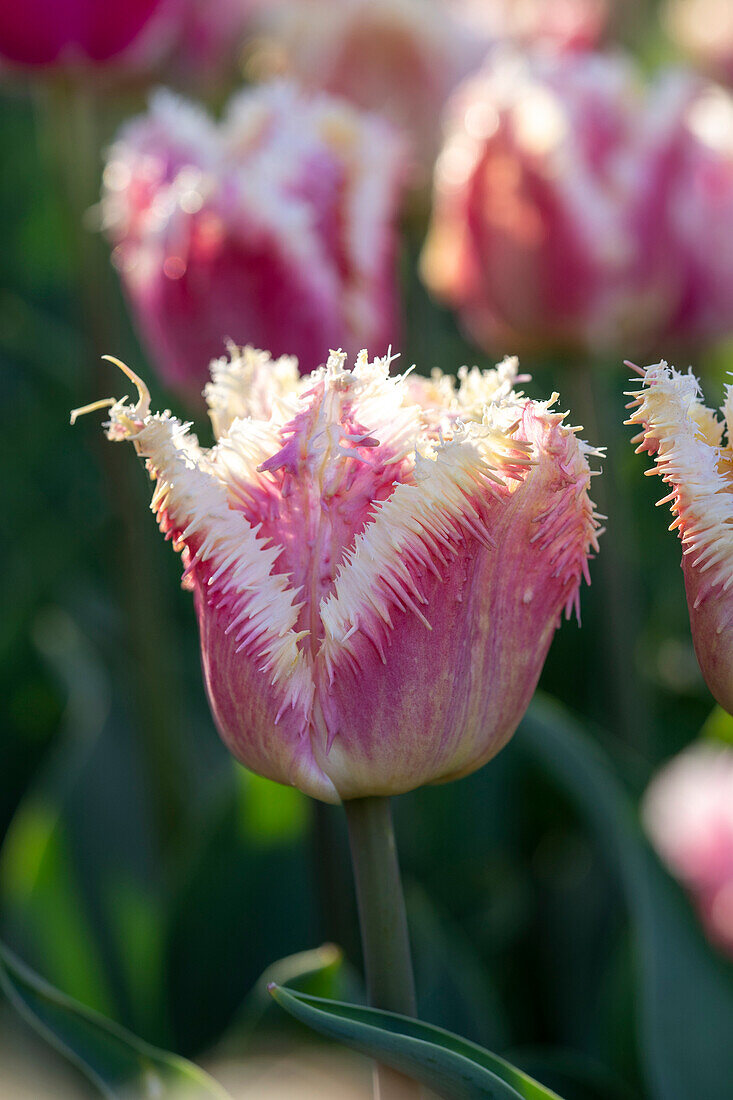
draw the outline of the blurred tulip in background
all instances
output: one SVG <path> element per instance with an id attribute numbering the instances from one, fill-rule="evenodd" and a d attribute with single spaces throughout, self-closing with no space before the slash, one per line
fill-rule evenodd
<path id="1" fill-rule="evenodd" d="M 327 96 L 308 96 L 291 84 L 281 82 L 242 92 L 229 103 L 223 122 L 217 125 L 202 109 L 163 91 L 154 96 L 148 114 L 127 124 L 112 147 L 104 174 L 103 221 L 137 324 L 162 379 L 192 396 L 202 391 L 210 358 L 222 354 L 226 338 L 270 347 L 275 355 L 292 352 L 306 372 L 318 366 L 331 345 L 343 345 L 352 355 L 367 343 L 385 352 L 399 331 L 396 279 L 396 223 L 403 172 L 401 144 L 387 124 Z"/>
<path id="2" fill-rule="evenodd" d="M 592 49 L 598 45 L 606 31 L 610 15 L 609 0 L 454 0 L 454 8 L 461 11 L 471 24 L 490 36 L 493 41 L 515 41 L 531 46 L 540 46 L 559 51 Z"/>
<path id="3" fill-rule="evenodd" d="M 0 56 L 13 63 L 32 66 L 59 65 L 78 66 L 91 63 L 107 63 L 137 44 L 155 18 L 168 4 L 168 0 L 131 0 L 127 3 L 110 5 L 94 0 L 32 0 L 24 4 L 6 3 L 0 9 Z"/>
<path id="4" fill-rule="evenodd" d="M 107 77 L 163 78 L 185 87 L 215 85 L 232 78 L 236 70 L 239 53 L 252 24 L 253 13 L 262 6 L 262 0 L 138 0 L 113 6 L 97 0 L 32 0 L 27 5 L 5 4 L 0 11 L 0 57 L 14 66 L 53 71 L 61 70 L 78 76 L 85 72 Z"/>
<path id="5" fill-rule="evenodd" d="M 460 13 L 444 2 L 427 4 L 426 0 L 342 0 L 337 6 L 326 0 L 288 0 L 262 8 L 262 64 L 281 70 L 310 90 L 321 90 L 344 97 L 360 107 L 378 112 L 409 137 L 414 177 L 420 180 L 420 167 L 430 166 L 440 144 L 440 113 L 451 90 L 480 61 L 490 39 L 482 29 L 470 31 Z"/>
<path id="6" fill-rule="evenodd" d="M 646 348 L 664 336 L 682 340 L 715 339 L 733 328 L 733 249 L 728 245 L 733 174 L 729 142 L 733 102 L 725 91 L 680 74 L 662 74 L 645 94 L 633 66 L 620 55 L 582 54 L 557 57 L 544 52 L 526 55 L 498 53 L 455 94 L 446 143 L 436 166 L 434 215 L 423 257 L 423 275 L 433 292 L 456 308 L 476 341 L 495 351 L 511 346 L 596 352 L 621 345 Z"/>
<path id="7" fill-rule="evenodd" d="M 516 360 L 493 371 L 463 371 L 459 381 L 436 373 L 432 380 L 389 376 L 389 359 L 369 361 L 364 351 L 349 371 L 340 352 L 311 377 L 299 378 L 294 360 L 273 363 L 266 353 L 232 349 L 230 361 L 217 361 L 207 393 L 217 435 L 216 448 L 203 451 L 181 422 L 169 414 L 151 415 L 144 387 L 137 407 L 118 402 L 112 409 L 107 436 L 131 440 L 157 482 L 152 504 L 164 533 L 183 554 L 185 584 L 195 593 L 207 691 L 217 725 L 232 753 L 254 771 L 327 801 L 397 793 L 471 773 L 498 752 L 512 735 L 532 696 L 560 615 L 576 610 L 589 555 L 597 547 L 599 524 L 589 494 L 591 449 L 563 424 L 563 415 L 512 390 Z"/>
<path id="8" fill-rule="evenodd" d="M 699 384 L 692 373 L 682 374 L 662 362 L 642 371 L 642 386 L 631 393 L 633 413 L 628 423 L 642 427 L 634 442 L 654 459 L 656 470 L 670 491 L 661 503 L 670 503 L 683 549 L 682 563 L 695 651 L 705 680 L 715 698 L 729 713 L 733 713 L 733 529 L 731 525 L 731 493 L 733 489 L 733 452 L 730 445 L 730 431 L 733 420 L 733 388 L 727 387 L 722 420 L 703 404 Z"/>
<path id="9" fill-rule="evenodd" d="M 643 817 L 648 832 L 660 855 L 671 871 L 689 891 L 696 904 L 711 939 L 733 957 L 733 747 L 701 742 L 690 747 L 661 769 L 650 784 L 643 801 Z"/>

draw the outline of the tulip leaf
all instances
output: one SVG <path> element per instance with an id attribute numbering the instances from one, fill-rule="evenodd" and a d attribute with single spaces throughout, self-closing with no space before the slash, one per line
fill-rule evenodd
<path id="1" fill-rule="evenodd" d="M 200 1069 L 184 1059 L 151 1046 L 108 1019 L 65 996 L 47 983 L 15 957 L 4 945 L 0 944 L 0 987 L 21 1015 L 49 1042 L 81 1070 L 99 1089 L 104 1096 L 116 1100 L 144 1100 L 149 1097 L 163 1100 L 226 1100 L 227 1094 L 217 1083 Z"/>
<path id="2" fill-rule="evenodd" d="M 733 1045 L 730 1040 L 733 1023 L 733 975 L 727 962 L 708 944 L 687 900 L 671 878 L 663 871 L 643 834 L 630 799 L 598 745 L 590 741 L 558 704 L 537 697 L 522 725 L 518 738 L 567 793 L 597 834 L 616 867 L 626 897 L 637 944 L 639 1047 L 651 1093 L 659 1100 L 720 1100 L 722 1083 L 733 1081 Z"/>
<path id="3" fill-rule="evenodd" d="M 317 1031 L 389 1066 L 424 1084 L 448 1100 L 558 1100 L 557 1095 L 505 1061 L 475 1044 L 441 1028 L 423 1022 L 376 1009 L 341 1003 L 293 991 L 271 982 L 269 989 L 278 1004 L 302 1022 Z"/>

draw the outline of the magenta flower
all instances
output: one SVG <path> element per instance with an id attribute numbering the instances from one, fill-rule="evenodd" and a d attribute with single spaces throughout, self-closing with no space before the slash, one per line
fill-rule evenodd
<path id="1" fill-rule="evenodd" d="M 127 0 L 123 3 L 105 3 L 98 0 L 30 0 L 24 3 L 7 2 L 0 5 L 0 57 L 22 65 L 43 66 L 56 63 L 81 64 L 92 62 L 103 63 L 115 58 L 134 44 L 158 10 L 166 5 L 166 0 Z"/>
<path id="2" fill-rule="evenodd" d="M 191 394 L 199 393 L 205 381 L 205 364 L 223 351 L 224 338 L 270 347 L 275 355 L 293 351 L 305 372 L 318 366 L 329 343 L 338 342 L 354 354 L 367 341 L 384 350 L 397 335 L 396 220 L 402 168 L 400 144 L 386 124 L 325 96 L 309 97 L 291 85 L 282 83 L 243 92 L 231 101 L 223 123 L 217 125 L 199 109 L 165 92 L 154 97 L 149 113 L 126 126 L 111 151 L 105 174 L 104 221 L 132 310 L 152 358 L 166 382 Z"/>
<path id="3" fill-rule="evenodd" d="M 195 595 L 207 692 L 219 731 L 232 753 L 252 770 L 326 801 L 395 793 L 468 774 L 494 756 L 510 738 L 529 703 L 560 616 L 576 610 L 589 553 L 597 547 L 598 521 L 588 495 L 590 450 L 546 403 L 532 401 L 513 391 L 515 359 L 493 371 L 463 370 L 458 378 L 389 377 L 389 359 L 369 361 L 364 351 L 349 371 L 340 352 L 309 377 L 299 378 L 293 359 L 271 360 L 267 353 L 231 348 L 231 358 L 216 361 L 206 394 L 218 443 L 203 450 L 184 424 L 169 414 L 152 414 L 143 384 L 137 406 L 116 402 L 107 427 L 110 440 L 131 440 L 156 482 L 152 505 L 164 534 L 182 554 L 185 584 Z"/>
<path id="4" fill-rule="evenodd" d="M 713 340 L 733 328 L 733 173 L 730 138 L 733 103 L 723 91 L 677 74 L 663 74 L 644 96 L 633 69 L 617 55 L 529 56 L 498 56 L 456 94 L 447 140 L 436 167 L 434 217 L 423 258 L 423 273 L 431 290 L 456 308 L 476 341 L 491 349 L 513 344 L 587 351 L 633 343 L 644 349 L 659 339 Z"/>
<path id="5" fill-rule="evenodd" d="M 682 563 L 694 646 L 700 667 L 710 691 L 724 708 L 733 714 L 733 529 L 731 525 L 731 492 L 733 488 L 733 455 L 729 438 L 733 421 L 732 387 L 727 387 L 722 420 L 702 402 L 699 385 L 693 373 L 681 374 L 662 361 L 639 372 L 643 379 L 640 388 L 631 392 L 633 413 L 628 422 L 642 428 L 634 440 L 639 450 L 653 456 L 657 472 L 670 490 L 661 503 L 669 503 L 675 519 L 672 528 L 677 530 L 683 546 Z"/>
<path id="6" fill-rule="evenodd" d="M 690 892 L 710 938 L 733 957 L 733 748 L 699 742 L 687 749 L 664 767 L 653 779 L 645 795 L 643 806 L 644 823 L 651 839 L 669 869 Z"/>

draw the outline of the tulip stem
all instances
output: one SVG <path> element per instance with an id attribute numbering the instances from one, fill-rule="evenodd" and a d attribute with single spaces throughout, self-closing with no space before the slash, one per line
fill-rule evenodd
<path id="1" fill-rule="evenodd" d="M 405 906 L 393 826 L 389 797 L 368 797 L 345 801 L 361 931 L 364 965 L 369 1003 L 374 1007 L 408 1016 L 416 1016 L 416 1001 Z M 375 1074 L 375 1100 L 406 1100 L 420 1096 L 419 1085 L 390 1068 L 378 1065 Z"/>

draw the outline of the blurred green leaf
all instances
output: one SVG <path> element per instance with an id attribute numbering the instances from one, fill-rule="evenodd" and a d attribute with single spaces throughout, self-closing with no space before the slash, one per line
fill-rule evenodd
<path id="1" fill-rule="evenodd" d="M 44 981 L 0 943 L 0 986 L 20 1014 L 50 1043 L 70 1059 L 100 1090 L 104 1096 L 118 1100 L 207 1100 L 226 1100 L 227 1094 L 216 1082 L 196 1066 L 177 1056 L 148 1045 L 111 1021 L 66 997 Z"/>
<path id="2" fill-rule="evenodd" d="M 253 988 L 268 960 L 290 956 L 305 944 L 318 942 L 309 863 L 307 801 L 299 792 L 254 776 L 233 763 L 200 825 L 197 845 L 192 844 L 181 869 L 181 878 L 171 902 L 164 952 L 175 1047 L 187 1054 L 215 1042 L 232 1024 L 248 991 Z M 268 795 L 269 803 L 258 828 L 258 809 Z M 253 806 L 247 805 L 254 790 Z"/>
<path id="3" fill-rule="evenodd" d="M 720 706 L 715 706 L 700 731 L 700 736 L 705 739 L 722 742 L 733 746 L 733 717 Z"/>
<path id="4" fill-rule="evenodd" d="M 557 1100 L 557 1096 L 508 1063 L 475 1044 L 435 1026 L 383 1011 L 330 1001 L 291 991 L 273 983 L 270 987 L 271 994 L 282 1007 L 308 1026 L 421 1082 L 449 1100 Z"/>
<path id="5" fill-rule="evenodd" d="M 537 696 L 521 726 L 520 740 L 569 796 L 595 831 L 614 862 L 625 893 L 637 941 L 640 1051 L 651 1093 L 660 1100 L 720 1100 L 723 1083 L 733 1081 L 733 978 L 728 963 L 710 947 L 684 896 L 660 866 L 641 831 L 634 808 L 608 760 L 558 704 Z"/>

